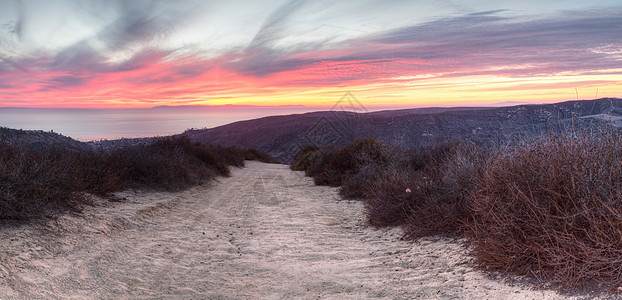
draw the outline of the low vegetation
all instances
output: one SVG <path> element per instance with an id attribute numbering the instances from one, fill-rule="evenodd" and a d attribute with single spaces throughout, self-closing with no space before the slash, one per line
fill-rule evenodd
<path id="1" fill-rule="evenodd" d="M 317 185 L 340 186 L 339 193 L 346 198 L 364 198 L 369 223 L 379 227 L 383 226 L 402 225 L 410 237 L 419 237 L 435 234 L 444 234 L 453 235 L 459 232 L 469 217 L 466 206 L 468 196 L 475 184 L 475 173 L 480 172 L 482 162 L 484 158 L 483 151 L 472 144 L 449 142 L 417 150 L 411 150 L 385 144 L 368 137 L 357 139 L 351 144 L 339 149 L 331 147 L 305 147 L 294 159 L 291 164 L 293 170 L 305 170 L 306 174 L 313 177 Z"/>
<path id="2" fill-rule="evenodd" d="M 208 146 L 192 142 L 188 139 L 183 137 L 158 140 L 151 144 L 134 146 L 108 151 L 76 151 L 63 148 L 45 147 L 30 148 L 0 142 L 0 219 L 30 219 L 69 209 L 79 209 L 82 204 L 89 203 L 85 193 L 103 195 L 132 188 L 146 188 L 159 190 L 174 191 L 207 182 L 219 176 L 229 176 L 230 172 L 229 166 L 243 167 L 245 159 L 251 159 L 272 162 L 272 158 L 268 155 L 253 149 L 246 149 L 235 147 Z"/>
<path id="3" fill-rule="evenodd" d="M 473 219 L 466 232 L 475 255 L 481 265 L 524 275 L 533 275 L 540 279 L 570 287 L 600 282 L 612 289 L 622 285 L 622 135 L 612 132 L 601 135 L 592 135 L 581 133 L 546 138 L 502 151 L 490 158 L 471 199 L 470 208 Z"/>
<path id="4" fill-rule="evenodd" d="M 369 224 L 376 226 L 402 226 L 407 237 L 416 238 L 438 234 L 465 237 L 478 263 L 484 268 L 534 277 L 543 282 L 553 283 L 564 289 L 581 288 L 595 283 L 614 289 L 622 285 L 622 141 L 622 134 L 615 132 L 589 134 L 585 132 L 570 132 L 563 135 L 553 135 L 494 149 L 487 149 L 473 144 L 460 142 L 447 142 L 419 149 L 405 149 L 381 143 L 371 138 L 358 139 L 344 148 L 307 146 L 292 160 L 291 169 L 304 170 L 317 184 L 340 186 L 340 192 L 344 197 L 364 199 Z"/>

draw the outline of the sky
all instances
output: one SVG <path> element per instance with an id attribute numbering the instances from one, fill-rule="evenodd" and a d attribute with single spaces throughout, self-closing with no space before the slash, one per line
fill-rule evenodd
<path id="1" fill-rule="evenodd" d="M 210 1 L 200 0 L 176 1 L 0 0 L 0 107 L 93 108 L 144 108 L 162 105 L 256 105 L 261 106 L 302 105 L 312 107 L 330 107 L 347 91 L 368 107 L 395 107 L 489 105 L 502 102 L 544 103 L 569 100 L 622 96 L 622 0 L 582 1 L 501 1 L 479 0 L 460 1 L 444 0 L 427 1 L 383 0 L 301 1 Z"/>

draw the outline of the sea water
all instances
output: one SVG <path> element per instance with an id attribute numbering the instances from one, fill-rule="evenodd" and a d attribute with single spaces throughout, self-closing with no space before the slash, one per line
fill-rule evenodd
<path id="1" fill-rule="evenodd" d="M 170 107 L 168 108 L 125 109 L 49 109 L 27 108 L 0 108 L 0 126 L 17 129 L 51 131 L 83 141 L 108 139 L 162 136 L 181 133 L 187 129 L 194 128 L 210 128 L 238 121 L 273 115 L 286 115 L 320 110 L 316 108 L 301 107 L 267 108 L 263 107 L 241 108 L 188 108 Z"/>

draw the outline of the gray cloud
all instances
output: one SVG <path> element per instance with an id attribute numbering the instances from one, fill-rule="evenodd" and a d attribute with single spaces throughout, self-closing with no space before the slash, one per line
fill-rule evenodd
<path id="1" fill-rule="evenodd" d="M 526 19 L 504 16 L 504 10 L 479 12 L 441 19 L 369 35 L 326 47 L 322 42 L 300 44 L 286 48 L 279 46 L 294 18 L 304 8 L 305 0 L 290 0 L 272 12 L 245 48 L 240 51 L 233 51 L 215 60 L 234 71 L 249 76 L 261 77 L 292 70 L 309 70 L 316 73 L 289 81 L 293 85 L 337 84 L 357 80 L 426 73 L 442 73 L 446 76 L 462 76 L 480 74 L 504 75 L 518 77 L 573 71 L 589 74 L 593 71 L 611 68 L 622 68 L 619 51 L 622 47 L 622 8 L 612 8 L 605 11 L 563 12 L 545 19 Z M 131 1 L 117 0 L 112 1 L 84 1 L 79 7 L 96 18 L 97 11 L 113 11 L 115 17 L 95 35 L 54 53 L 37 53 L 37 57 L 19 57 L 12 59 L 0 56 L 0 72 L 39 70 L 53 71 L 65 75 L 54 77 L 46 84 L 46 88 L 63 88 L 87 83 L 101 73 L 123 72 L 148 68 L 143 77 L 134 79 L 136 84 L 173 82 L 199 76 L 212 67 L 214 62 L 200 59 L 201 52 L 183 52 L 191 63 L 174 60 L 181 51 L 157 49 L 154 42 L 171 34 L 188 19 L 199 2 Z M 122 61 L 110 62 L 108 51 L 131 49 L 135 54 Z M 27 20 L 25 13 L 20 15 L 14 28 L 22 28 Z M 172 62 L 164 69 L 148 69 L 163 61 Z M 309 69 L 318 64 L 331 66 L 321 71 Z M 514 68 L 494 69 L 500 66 L 519 66 Z M 23 29 L 15 29 L 15 34 L 23 35 Z M 598 47 L 605 47 L 607 51 L 597 52 Z M 107 48 L 93 47 L 102 44 Z"/>
<path id="2" fill-rule="evenodd" d="M 15 8 L 17 12 L 17 20 L 14 22 L 13 27 L 12 33 L 13 33 L 20 39 L 22 39 L 23 35 L 23 30 L 24 24 L 26 20 L 26 13 L 23 4 L 20 0 L 15 0 Z"/>
<path id="3" fill-rule="evenodd" d="M 48 85 L 49 87 L 58 88 L 72 87 L 82 85 L 85 81 L 85 79 L 83 78 L 72 76 L 59 76 L 53 78 L 49 80 Z"/>
<path id="4" fill-rule="evenodd" d="M 289 69 L 293 67 L 296 68 L 297 63 L 306 63 L 292 59 L 281 60 L 285 54 L 283 50 L 275 49 L 274 45 L 282 38 L 292 16 L 305 5 L 306 0 L 289 0 L 271 13 L 263 23 L 260 28 L 242 54 L 242 60 L 231 64 L 229 66 L 244 74 L 255 76 L 261 76 Z"/>
<path id="5" fill-rule="evenodd" d="M 90 80 L 87 78 L 70 75 L 64 76 L 58 76 L 48 79 L 39 83 L 42 83 L 36 91 L 43 92 L 54 90 L 67 90 L 75 87 L 80 86 L 88 82 Z"/>
<path id="6" fill-rule="evenodd" d="M 78 42 L 61 50 L 50 58 L 42 57 L 37 61 L 37 66 L 52 70 L 76 75 L 55 78 L 45 88 L 65 87 L 75 83 L 85 83 L 99 73 L 122 72 L 145 68 L 152 64 L 160 62 L 176 52 L 173 50 L 167 50 L 145 47 L 150 42 L 170 34 L 184 22 L 193 12 L 192 7 L 196 6 L 199 2 L 191 1 L 177 2 L 173 4 L 167 1 L 159 0 L 141 0 L 131 1 L 118 0 L 114 1 L 106 1 L 80 2 L 79 8 L 95 17 L 99 11 L 110 9 L 116 12 L 116 19 L 102 29 L 94 36 Z M 137 49 L 131 57 L 123 61 L 110 63 L 106 54 L 94 48 L 93 45 L 101 42 L 111 51 L 122 50 L 129 47 Z"/>
<path id="7" fill-rule="evenodd" d="M 23 72 L 29 72 L 28 70 L 19 63 L 18 63 L 11 59 L 0 56 L 0 72 L 6 72 L 15 69 L 19 70 Z"/>
<path id="8" fill-rule="evenodd" d="M 63 70 L 74 69 L 74 71 L 86 70 L 93 71 L 100 70 L 102 67 L 102 62 L 105 58 L 101 55 L 90 46 L 88 42 L 82 41 L 64 49 L 55 55 L 53 61 L 49 64 L 50 69 L 57 70 Z"/>
<path id="9" fill-rule="evenodd" d="M 150 1 L 136 0 L 130 1 L 120 0 L 108 2 L 117 11 L 117 17 L 112 23 L 102 29 L 99 33 L 97 37 L 112 49 L 117 49 L 126 47 L 137 43 L 141 44 L 165 37 L 173 32 L 188 19 L 191 14 L 195 11 L 192 7 L 193 2 L 178 2 L 172 3 L 168 1 Z"/>
<path id="10" fill-rule="evenodd" d="M 456 62 L 448 62 L 447 66 L 501 66 L 511 64 L 548 64 L 552 72 L 579 69 L 599 69 L 621 64 L 614 57 L 592 51 L 597 47 L 614 44 L 620 45 L 622 40 L 622 10 L 618 9 L 605 14 L 603 12 L 577 13 L 568 12 L 551 19 L 532 21 L 523 21 L 519 19 L 500 18 L 490 15 L 473 15 L 452 19 L 441 20 L 417 26 L 409 27 L 378 35 L 367 41 L 378 46 L 383 44 L 398 45 L 386 53 L 392 56 L 403 57 L 428 58 L 421 55 L 433 53 L 441 58 L 455 58 Z M 367 56 L 378 56 L 372 50 Z"/>
<path id="11" fill-rule="evenodd" d="M 7 81 L 9 80 L 4 79 L 0 79 L 0 89 L 9 89 L 15 87 L 9 82 Z"/>
<path id="12" fill-rule="evenodd" d="M 280 38 L 289 18 L 305 4 L 306 0 L 290 0 L 272 12 L 264 22 L 248 46 L 247 50 L 251 50 L 268 46 L 272 43 Z"/>
<path id="13" fill-rule="evenodd" d="M 1 50 L 8 51 L 13 48 L 24 39 L 24 25 L 27 19 L 26 11 L 24 8 L 23 3 L 19 0 L 12 1 L 7 1 L 6 6 L 3 5 L 2 9 L 10 11 L 13 10 L 15 14 L 15 20 L 5 20 L 0 23 L 0 44 Z"/>
<path id="14" fill-rule="evenodd" d="M 103 72 L 116 72 L 136 70 L 141 69 L 147 67 L 152 64 L 160 62 L 164 59 L 175 53 L 175 50 L 164 50 L 153 48 L 146 48 L 134 54 L 133 56 L 126 60 L 115 64 L 114 63 L 106 64 L 102 71 Z"/>
<path id="15" fill-rule="evenodd" d="M 391 74 L 391 60 L 401 68 L 402 74 L 427 72 L 438 73 L 453 73 L 458 76 L 473 74 L 501 74 L 511 76 L 532 76 L 567 71 L 585 72 L 622 67 L 621 57 L 595 51 L 599 47 L 622 48 L 622 8 L 613 8 L 606 11 L 564 12 L 546 19 L 533 20 L 498 16 L 501 11 L 490 11 L 440 19 L 412 26 L 392 30 L 349 41 L 336 46 L 340 54 L 332 56 L 330 51 L 324 51 L 321 59 L 311 57 L 307 59 L 301 58 L 300 53 L 315 51 L 320 48 L 316 45 L 290 52 L 277 49 L 268 49 L 272 55 L 267 60 L 265 55 L 248 54 L 233 67 L 247 75 L 264 76 L 274 73 L 305 68 L 321 61 L 334 63 L 351 62 L 361 66 L 385 63 L 390 69 L 371 74 L 359 73 L 353 79 L 372 78 Z M 349 76 L 344 76 L 338 72 L 333 76 L 328 72 L 322 81 L 331 80 L 338 82 L 348 81 Z M 496 66 L 525 65 L 521 68 L 488 70 Z"/>

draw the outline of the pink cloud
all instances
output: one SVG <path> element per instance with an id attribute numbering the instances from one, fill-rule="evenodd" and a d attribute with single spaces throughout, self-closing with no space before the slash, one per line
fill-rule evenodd
<path id="1" fill-rule="evenodd" d="M 216 58 L 204 59 L 200 52 L 181 55 L 179 51 L 150 48 L 143 48 L 130 58 L 120 62 L 111 62 L 107 55 L 92 48 L 87 42 L 79 43 L 55 53 L 40 53 L 33 57 L 20 57 L 0 60 L 0 106 L 24 105 L 43 106 L 148 106 L 165 103 L 190 103 L 194 101 L 277 92 L 281 89 L 358 86 L 383 82 L 395 83 L 410 82 L 431 74 L 436 78 L 448 79 L 476 75 L 484 75 L 522 78 L 568 72 L 606 74 L 606 70 L 622 68 L 620 54 L 614 50 L 622 46 L 622 32 L 614 29 L 622 26 L 622 12 L 616 9 L 606 12 L 563 14 L 559 18 L 526 21 L 499 17 L 493 12 L 441 19 L 426 23 L 373 34 L 327 47 L 317 44 L 288 49 L 274 47 L 276 37 L 264 36 L 246 49 L 226 53 Z M 153 35 L 150 31 L 131 39 L 119 38 L 123 33 L 123 25 L 116 29 L 113 41 L 124 45 L 147 39 Z M 449 87 L 451 82 L 441 83 L 424 83 L 430 88 Z M 537 85 L 523 85 L 515 88 L 538 89 Z M 561 87 L 565 85 L 549 84 L 548 88 Z M 155 33 L 158 26 L 149 24 Z"/>

